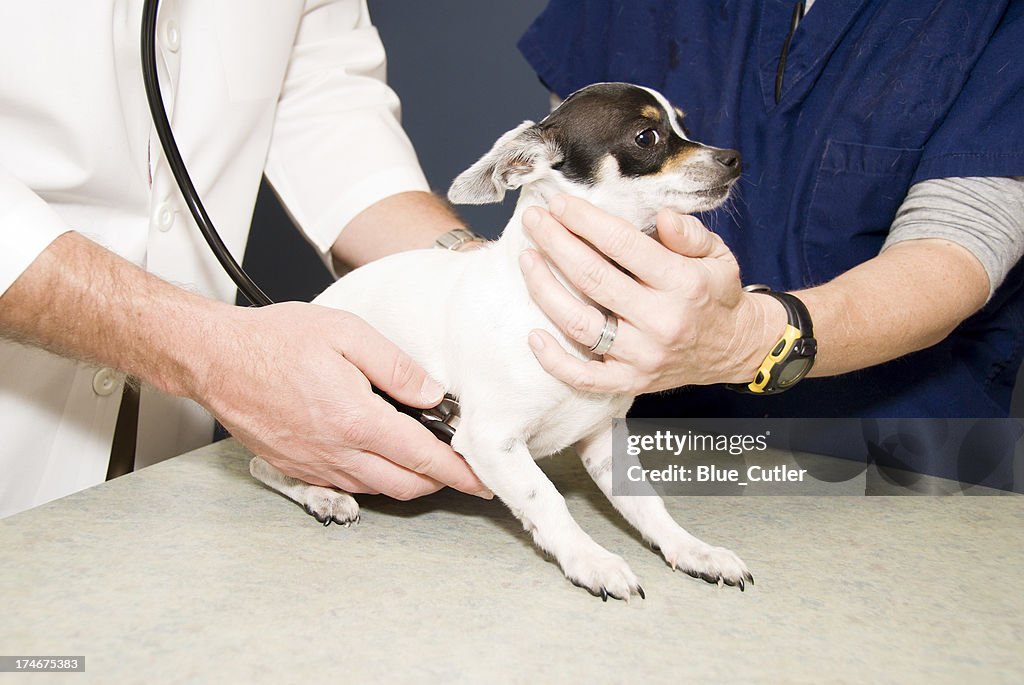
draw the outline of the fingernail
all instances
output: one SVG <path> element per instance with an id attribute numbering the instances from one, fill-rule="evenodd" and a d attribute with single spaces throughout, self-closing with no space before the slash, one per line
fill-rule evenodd
<path id="1" fill-rule="evenodd" d="M 532 331 L 528 337 L 528 341 L 530 346 L 533 350 L 539 351 L 544 349 L 544 342 L 540 335 Z"/>
<path id="2" fill-rule="evenodd" d="M 528 228 L 534 228 L 539 224 L 541 219 L 540 211 L 536 206 L 531 206 L 524 212 L 522 220 L 524 226 Z"/>
<path id="3" fill-rule="evenodd" d="M 563 195 L 557 195 L 549 202 L 549 208 L 552 214 L 559 217 L 564 211 L 566 207 L 566 201 Z"/>
<path id="4" fill-rule="evenodd" d="M 433 406 L 440 402 L 443 398 L 444 392 L 444 388 L 436 381 L 427 375 L 424 380 L 420 391 L 421 397 L 425 403 L 429 403 Z"/>
<path id="5" fill-rule="evenodd" d="M 491 500 L 494 498 L 494 494 L 489 489 L 483 488 L 485 489 L 480 490 L 473 494 L 476 496 L 486 500 Z"/>
<path id="6" fill-rule="evenodd" d="M 523 250 L 519 256 L 519 263 L 522 271 L 526 271 L 531 270 L 535 263 L 535 259 L 532 253 L 528 250 Z"/>

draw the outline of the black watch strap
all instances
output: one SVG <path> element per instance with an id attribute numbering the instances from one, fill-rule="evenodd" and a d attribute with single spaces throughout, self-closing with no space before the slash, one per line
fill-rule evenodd
<path id="1" fill-rule="evenodd" d="M 774 291 L 763 285 L 748 286 L 745 290 L 771 296 L 783 305 L 787 314 L 787 325 L 784 334 L 768 354 L 750 383 L 728 384 L 730 389 L 740 392 L 762 395 L 776 394 L 789 389 L 806 376 L 812 367 L 817 350 L 816 340 L 813 336 L 813 324 L 808 310 L 802 301 L 790 293 Z"/>

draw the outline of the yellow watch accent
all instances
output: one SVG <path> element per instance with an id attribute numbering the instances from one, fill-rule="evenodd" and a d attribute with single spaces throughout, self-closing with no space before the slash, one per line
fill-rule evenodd
<path id="1" fill-rule="evenodd" d="M 766 387 L 772 378 L 772 372 L 778 363 L 787 358 L 796 341 L 803 336 L 799 329 L 787 323 L 785 331 L 779 341 L 766 356 L 758 370 L 753 381 L 746 386 L 750 392 L 760 394 L 764 392 Z"/>
<path id="2" fill-rule="evenodd" d="M 787 324 L 782 336 L 767 355 L 750 383 L 739 383 L 725 384 L 730 390 L 764 396 L 777 394 L 791 388 L 808 374 L 813 365 L 817 350 L 817 343 L 813 336 L 813 324 L 806 306 L 795 296 L 789 293 L 773 291 L 765 285 L 750 285 L 743 290 L 768 295 L 779 301 L 784 306 L 787 316 Z"/>

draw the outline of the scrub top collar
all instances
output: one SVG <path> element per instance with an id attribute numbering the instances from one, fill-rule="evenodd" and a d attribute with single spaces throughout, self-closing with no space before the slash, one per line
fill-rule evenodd
<path id="1" fill-rule="evenodd" d="M 782 91 L 778 106 L 775 101 L 775 83 L 782 45 L 788 33 L 795 0 L 764 0 L 761 5 L 761 21 L 758 39 L 758 57 L 761 91 L 766 111 L 779 106 L 785 107 L 788 103 L 801 100 L 811 88 L 828 57 L 864 10 L 870 0 L 824 0 L 815 4 L 813 11 L 807 13 L 796 29 L 791 42 L 784 74 Z"/>

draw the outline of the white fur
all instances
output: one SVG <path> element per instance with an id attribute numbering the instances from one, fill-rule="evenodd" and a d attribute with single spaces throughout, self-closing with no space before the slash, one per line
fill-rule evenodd
<path id="1" fill-rule="evenodd" d="M 452 446 L 463 455 L 480 479 L 512 510 L 540 547 L 556 559 L 569 579 L 594 593 L 626 599 L 640 591 L 638 581 L 624 561 L 596 544 L 573 520 L 561 495 L 534 461 L 575 444 L 590 474 L 624 517 L 662 551 L 669 564 L 714 582 L 742 585 L 751 578 L 744 564 L 731 552 L 700 542 L 672 521 L 659 496 L 621 497 L 611 494 L 611 418 L 624 416 L 633 400 L 631 396 L 581 393 L 545 373 L 526 344 L 529 330 L 544 327 L 565 347 L 583 359 L 589 354 L 555 327 L 529 297 L 517 259 L 530 243 L 520 225 L 523 212 L 532 205 L 546 206 L 549 198 L 562 191 L 579 195 L 641 226 L 651 223 L 660 206 L 679 206 L 668 185 L 686 183 L 682 178 L 623 181 L 612 168 L 601 182 L 586 187 L 570 183 L 551 168 L 551 156 L 560 153 L 521 139 L 529 121 L 500 138 L 493 150 L 454 182 L 452 195 L 474 192 L 489 197 L 524 183 L 518 205 L 500 240 L 484 248 L 463 252 L 421 250 L 396 254 L 353 271 L 325 291 L 315 303 L 356 313 L 403 349 L 459 399 L 462 414 Z M 308 507 L 323 522 L 332 514 L 316 508 L 324 489 L 304 489 L 260 460 L 251 470 L 258 479 Z M 512 175 L 495 172 L 510 155 L 522 154 L 515 141 L 531 147 L 532 167 L 517 167 Z"/>

